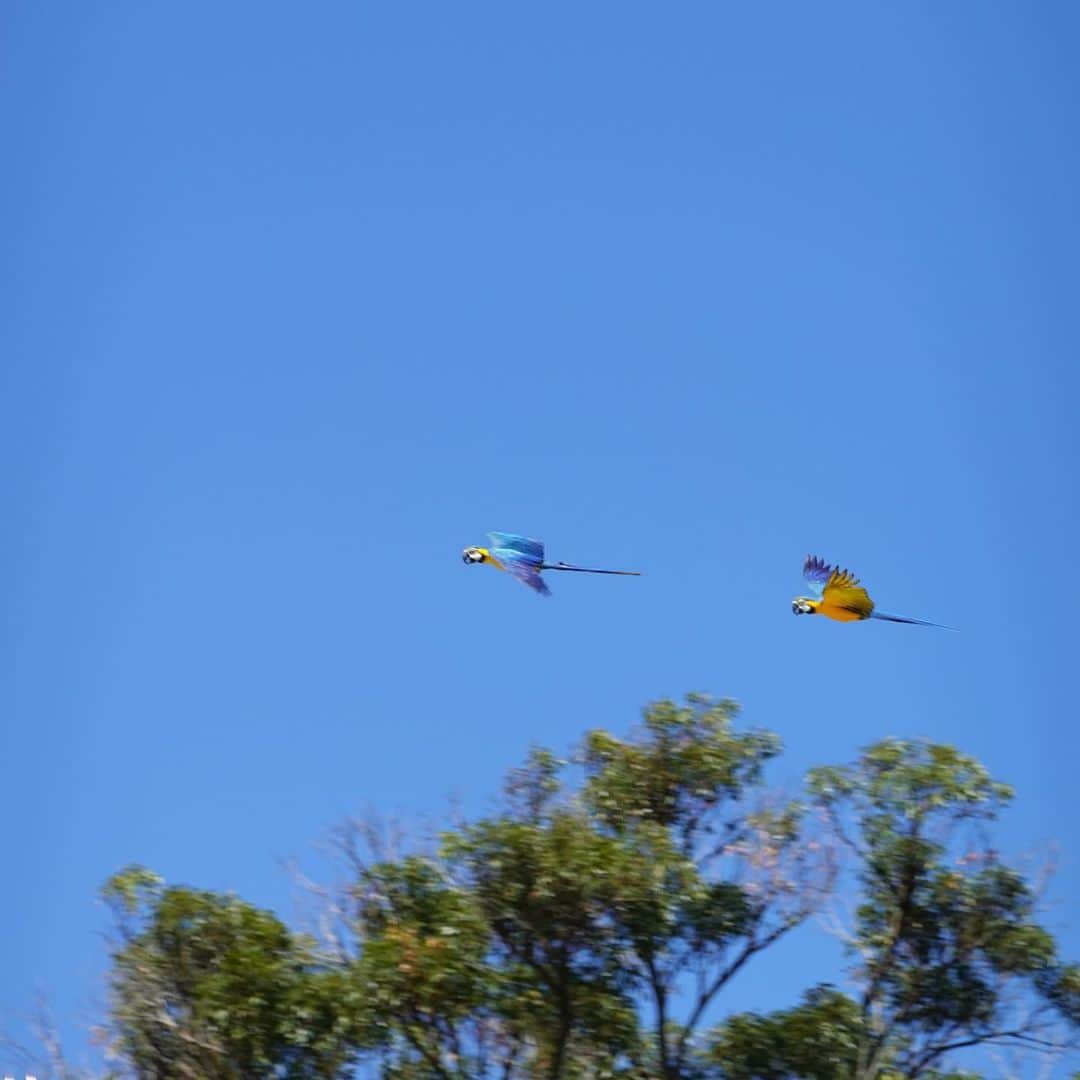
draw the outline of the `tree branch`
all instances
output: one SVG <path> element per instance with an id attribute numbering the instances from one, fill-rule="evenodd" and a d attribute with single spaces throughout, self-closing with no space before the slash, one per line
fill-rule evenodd
<path id="1" fill-rule="evenodd" d="M 991 1032 L 948 1043 L 937 1043 L 926 1048 L 908 1065 L 903 1074 L 909 1080 L 914 1080 L 926 1069 L 946 1054 L 952 1051 L 979 1045 L 1014 1045 L 1018 1043 L 1038 1049 L 1049 1051 L 1062 1049 L 1058 1043 L 1035 1037 L 1021 1029 Z"/>
<path id="2" fill-rule="evenodd" d="M 667 1038 L 667 989 L 660 976 L 651 953 L 644 957 L 657 1011 L 657 1021 L 656 1040 L 660 1070 L 664 1077 L 674 1079 L 677 1075 L 671 1068 L 669 1062 L 669 1050 Z"/>
<path id="3" fill-rule="evenodd" d="M 790 917 L 759 940 L 750 940 L 731 963 L 720 972 L 699 999 L 678 1040 L 673 1076 L 681 1075 L 690 1038 L 705 1011 L 718 992 L 744 965 L 751 957 L 771 945 L 801 921 L 799 917 Z"/>

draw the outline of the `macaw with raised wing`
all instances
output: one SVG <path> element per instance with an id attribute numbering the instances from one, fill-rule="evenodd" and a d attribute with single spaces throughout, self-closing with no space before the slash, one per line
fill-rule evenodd
<path id="1" fill-rule="evenodd" d="M 627 576 L 640 576 L 640 572 L 588 568 L 571 565 L 563 562 L 545 563 L 544 544 L 539 541 L 507 533 L 489 532 L 490 547 L 466 547 L 462 554 L 463 561 L 469 565 L 486 563 L 506 572 L 542 595 L 550 595 L 550 590 L 541 576 L 541 570 L 551 570 Z"/>
<path id="2" fill-rule="evenodd" d="M 812 597 L 798 596 L 792 602 L 792 610 L 796 615 L 811 614 L 823 615 L 834 620 L 843 622 L 876 619 L 893 622 L 953 629 L 933 622 L 883 613 L 875 610 L 875 606 L 867 591 L 850 571 L 830 566 L 817 556 L 806 556 L 802 574 L 811 587 Z"/>

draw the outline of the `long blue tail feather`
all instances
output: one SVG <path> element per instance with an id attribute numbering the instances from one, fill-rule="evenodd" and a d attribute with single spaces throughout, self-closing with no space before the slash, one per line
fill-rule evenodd
<path id="1" fill-rule="evenodd" d="M 587 568 L 575 566 L 561 562 L 554 564 L 543 564 L 539 569 L 548 570 L 552 570 L 616 575 L 625 576 L 641 576 L 641 572 Z"/>
<path id="2" fill-rule="evenodd" d="M 955 628 L 929 621 L 899 616 L 881 612 L 874 611 L 871 616 L 872 618 L 899 623 L 925 626 L 944 629 L 954 632 L 958 632 Z"/>

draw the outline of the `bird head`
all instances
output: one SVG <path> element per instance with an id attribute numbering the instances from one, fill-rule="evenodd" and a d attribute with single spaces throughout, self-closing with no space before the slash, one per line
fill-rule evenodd
<path id="1" fill-rule="evenodd" d="M 485 562 L 488 558 L 489 554 L 486 549 L 478 547 L 468 547 L 462 551 L 462 559 L 465 564 L 479 564 Z"/>
<path id="2" fill-rule="evenodd" d="M 804 597 L 797 597 L 792 602 L 792 610 L 794 614 L 799 615 L 814 613 L 815 609 L 814 602 Z"/>

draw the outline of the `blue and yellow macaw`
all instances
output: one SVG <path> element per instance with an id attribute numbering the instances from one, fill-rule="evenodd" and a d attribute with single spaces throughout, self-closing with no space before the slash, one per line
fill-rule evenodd
<path id="1" fill-rule="evenodd" d="M 953 629 L 936 623 L 878 612 L 867 591 L 849 571 L 832 567 L 816 556 L 807 556 L 803 568 L 803 576 L 811 586 L 814 597 L 796 597 L 792 602 L 792 609 L 795 614 L 819 614 L 840 622 L 867 620 L 871 618 L 894 622 Z"/>
<path id="2" fill-rule="evenodd" d="M 491 544 L 490 548 L 478 547 L 466 547 L 461 555 L 466 564 L 487 563 L 507 572 L 542 595 L 550 595 L 550 590 L 540 575 L 542 570 L 552 570 L 628 576 L 640 576 L 639 572 L 596 569 L 574 566 L 562 562 L 551 564 L 544 562 L 544 547 L 542 542 L 511 534 L 492 532 L 488 534 Z"/>

